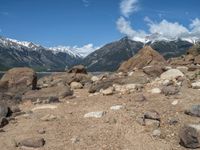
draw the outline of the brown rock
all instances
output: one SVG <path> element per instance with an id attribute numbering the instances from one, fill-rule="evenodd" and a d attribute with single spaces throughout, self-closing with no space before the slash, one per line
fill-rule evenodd
<path id="1" fill-rule="evenodd" d="M 87 74 L 87 72 L 86 68 L 82 65 L 77 65 L 79 66 L 75 66 L 71 68 L 68 72 L 69 73 L 78 73 Z"/>
<path id="2" fill-rule="evenodd" d="M 154 65 L 156 66 L 147 66 L 143 68 L 144 73 L 145 73 L 150 76 L 153 77 L 159 77 L 164 71 L 163 67 L 162 67 L 158 65 Z"/>
<path id="3" fill-rule="evenodd" d="M 65 98 L 65 97 L 73 95 L 73 91 L 71 90 L 69 86 L 60 85 L 62 86 L 58 86 L 46 88 L 39 90 L 29 91 L 24 94 L 22 98 L 22 100 L 26 100 L 37 101 L 38 99 L 41 100 L 47 100 L 51 97 Z"/>
<path id="4" fill-rule="evenodd" d="M 160 65 L 161 66 L 166 64 L 167 63 L 163 56 L 158 53 L 158 52 L 154 50 L 149 46 L 146 46 L 142 49 L 134 56 L 127 61 L 123 63 L 122 64 L 118 70 L 118 71 L 122 71 L 126 72 L 129 71 L 134 70 L 134 68 L 142 69 L 143 68 L 146 66 Z"/>
<path id="5" fill-rule="evenodd" d="M 45 142 L 46 141 L 42 138 L 27 138 L 29 139 L 25 139 L 21 141 L 16 145 L 19 146 L 23 146 L 33 148 L 39 148 L 44 146 Z"/>
<path id="6" fill-rule="evenodd" d="M 4 76 L 2 77 L 1 82 L 1 86 L 5 87 L 10 91 L 18 92 L 23 93 L 25 91 L 32 89 L 36 89 L 37 83 L 37 76 L 35 72 L 32 69 L 28 68 L 13 68 L 6 72 Z"/>

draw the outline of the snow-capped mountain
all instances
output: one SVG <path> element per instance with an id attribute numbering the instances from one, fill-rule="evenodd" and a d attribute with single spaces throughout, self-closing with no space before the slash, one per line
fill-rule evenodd
<path id="1" fill-rule="evenodd" d="M 0 70 L 5 70 L 14 67 L 24 66 L 31 67 L 35 69 L 40 71 L 53 70 L 63 70 L 67 67 L 70 67 L 80 62 L 81 58 L 79 56 L 75 56 L 70 53 L 61 51 L 57 52 L 56 53 L 48 48 L 43 47 L 39 45 L 35 44 L 31 42 L 23 42 L 7 38 L 1 37 L 0 38 Z"/>
<path id="2" fill-rule="evenodd" d="M 193 46 L 193 43 L 180 39 L 173 40 L 167 39 L 168 38 L 162 39 L 156 38 L 157 35 L 152 35 L 151 37 L 147 37 L 145 42 L 136 41 L 132 40 L 127 37 L 121 39 L 121 40 L 107 44 L 89 55 L 84 59 L 83 58 L 82 65 L 83 63 L 87 67 L 89 71 L 112 71 L 117 70 L 121 63 L 127 60 L 133 56 L 135 54 L 145 45 L 149 45 L 163 55 L 166 59 L 168 58 L 180 56 L 186 53 L 189 48 Z"/>
<path id="3" fill-rule="evenodd" d="M 94 47 L 93 44 L 89 44 L 85 45 L 83 47 L 73 46 L 74 47 L 68 46 L 61 46 L 48 48 L 50 49 L 55 53 L 61 52 L 65 52 L 75 57 L 79 57 L 83 58 L 87 56 L 91 53 L 100 48 L 101 47 Z"/>
<path id="4" fill-rule="evenodd" d="M 32 43 L 33 42 L 20 41 L 13 39 L 8 38 L 0 37 L 0 42 L 1 46 L 16 48 L 16 49 L 21 50 L 24 48 L 28 48 L 30 50 L 37 50 L 41 48 L 42 48 L 42 46 Z"/>
<path id="5" fill-rule="evenodd" d="M 161 35 L 163 34 L 157 33 L 153 33 L 155 34 L 151 34 L 145 37 L 145 39 L 141 40 L 146 42 L 144 42 L 145 44 L 150 42 L 152 43 L 160 41 L 165 41 L 167 42 L 181 40 L 186 41 L 194 44 L 200 41 L 200 39 L 196 37 L 189 37 L 191 38 L 185 37 L 180 37 L 182 38 L 178 37 L 174 38 L 175 37 L 168 37 Z"/>

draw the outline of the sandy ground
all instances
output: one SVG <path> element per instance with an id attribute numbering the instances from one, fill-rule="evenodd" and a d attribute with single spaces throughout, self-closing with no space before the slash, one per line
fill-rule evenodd
<path id="1" fill-rule="evenodd" d="M 151 94 L 146 92 L 142 92 L 148 100 L 144 102 L 136 102 L 134 98 L 134 94 L 124 95 L 121 96 L 117 94 L 110 96 L 104 96 L 100 95 L 89 97 L 87 90 L 84 89 L 75 91 L 76 98 L 65 100 L 57 104 L 52 104 L 58 107 L 55 109 L 50 109 L 36 110 L 26 116 L 22 115 L 17 117 L 16 120 L 11 121 L 8 125 L 4 127 L 5 132 L 0 132 L 0 150 L 13 150 L 24 149 L 15 147 L 15 142 L 30 137 L 42 137 L 45 139 L 46 143 L 44 147 L 37 150 L 184 150 L 184 148 L 179 145 L 178 130 L 186 123 L 200 123 L 200 118 L 188 116 L 184 114 L 184 110 L 194 104 L 199 104 L 200 92 L 199 90 L 189 89 L 182 89 L 178 95 L 167 97 L 161 94 Z M 152 134 L 153 129 L 138 124 L 137 119 L 140 115 L 149 110 L 156 110 L 161 115 L 161 125 L 160 129 L 162 133 L 161 137 L 153 137 Z M 84 114 L 94 111 L 105 111 L 106 113 L 102 118 L 84 118 Z M 24 111 L 28 111 L 37 106 L 27 102 L 21 105 L 20 108 Z M 56 119 L 49 121 L 42 121 L 41 118 L 49 114 L 56 116 Z M 170 126 L 168 122 L 170 118 L 175 118 L 179 120 L 178 124 Z M 110 107 L 115 105 L 124 105 L 124 108 L 117 110 L 110 110 Z M 44 134 L 39 134 L 38 130 L 43 129 L 47 132 Z M 172 104 L 173 100 L 178 100 L 178 104 L 174 106 Z"/>

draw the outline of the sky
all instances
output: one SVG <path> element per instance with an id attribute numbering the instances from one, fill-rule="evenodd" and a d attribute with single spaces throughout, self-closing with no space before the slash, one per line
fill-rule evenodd
<path id="1" fill-rule="evenodd" d="M 71 46 L 77 46 L 81 47 L 90 44 L 90 46 L 95 48 L 105 44 L 119 39 L 125 36 L 128 36 L 133 39 L 142 41 L 147 36 L 153 35 L 165 38 L 175 38 L 179 36 L 186 38 L 194 37 L 195 38 L 200 38 L 200 12 L 199 8 L 200 4 L 200 0 L 0 0 L 0 35 L 6 37 L 24 41 L 30 41 L 48 47 L 52 47 L 60 45 Z"/>

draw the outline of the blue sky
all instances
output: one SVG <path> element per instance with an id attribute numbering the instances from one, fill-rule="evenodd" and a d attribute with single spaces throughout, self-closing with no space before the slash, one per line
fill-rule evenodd
<path id="1" fill-rule="evenodd" d="M 183 26 L 185 28 L 193 35 L 193 29 L 197 30 L 198 29 L 200 14 L 199 8 L 200 4 L 200 0 L 124 0 L 0 0 L 0 35 L 18 40 L 31 41 L 46 46 L 69 45 L 73 46 L 74 45 L 82 46 L 89 43 L 99 46 L 121 38 L 126 35 L 131 36 L 137 36 L 142 37 L 139 30 L 145 31 L 145 36 L 150 32 L 158 32 L 167 24 L 170 28 Z M 128 15 L 124 14 L 121 7 L 122 1 L 130 2 L 128 3 L 132 6 Z M 186 32 L 183 28 L 179 28 L 181 31 L 175 35 L 179 35 Z M 196 26 L 190 29 L 192 22 L 192 20 Z M 175 22 L 178 22 L 178 25 L 174 26 Z M 132 35 L 128 35 L 131 31 Z M 119 18 L 121 19 L 119 23 Z M 164 20 L 167 22 L 162 22 Z"/>

